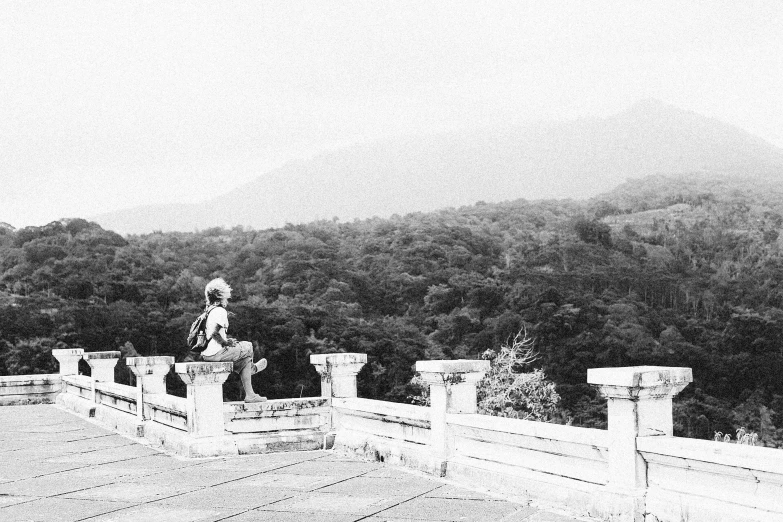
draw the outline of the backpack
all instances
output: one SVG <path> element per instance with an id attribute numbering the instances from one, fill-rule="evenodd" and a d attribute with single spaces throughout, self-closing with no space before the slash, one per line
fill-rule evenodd
<path id="1" fill-rule="evenodd" d="M 220 305 L 214 305 L 209 307 L 200 315 L 196 319 L 192 324 L 187 339 L 187 344 L 189 351 L 199 354 L 205 350 L 209 341 L 206 334 L 206 328 L 207 318 L 210 312 Z"/>

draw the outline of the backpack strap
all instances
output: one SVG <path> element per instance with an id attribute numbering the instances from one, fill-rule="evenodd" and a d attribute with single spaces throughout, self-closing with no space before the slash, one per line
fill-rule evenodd
<path id="1" fill-rule="evenodd" d="M 206 307 L 204 321 L 204 326 L 205 336 L 206 334 L 206 326 L 209 314 L 213 310 L 218 307 L 222 307 L 222 305 L 220 304 L 213 304 L 215 305 L 210 305 Z M 211 339 L 211 337 L 207 339 L 208 343 Z"/>

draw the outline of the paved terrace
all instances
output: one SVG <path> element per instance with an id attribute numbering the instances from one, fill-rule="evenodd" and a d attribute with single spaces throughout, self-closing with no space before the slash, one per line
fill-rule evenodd
<path id="1" fill-rule="evenodd" d="M 171 456 L 111 432 L 51 405 L 0 407 L 0 520 L 4 522 L 40 521 L 57 522 L 92 521 L 96 522 L 295 521 L 320 522 L 377 521 L 486 521 L 569 522 L 584 520 L 485 495 L 421 474 L 379 464 L 350 459 L 330 451 L 278 453 L 229 458 L 187 459 Z"/>

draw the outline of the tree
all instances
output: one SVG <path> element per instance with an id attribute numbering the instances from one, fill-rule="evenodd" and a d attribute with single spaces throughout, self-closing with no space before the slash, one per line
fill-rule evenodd
<path id="1" fill-rule="evenodd" d="M 484 352 L 482 358 L 490 361 L 490 370 L 477 385 L 478 412 L 482 414 L 503 417 L 546 422 L 565 419 L 565 413 L 558 408 L 560 397 L 555 389 L 555 384 L 548 380 L 541 369 L 534 369 L 529 372 L 523 372 L 524 367 L 531 365 L 538 357 L 533 348 L 533 340 L 528 337 L 526 330 L 520 330 L 512 340 L 504 344 L 496 351 L 491 349 Z M 418 374 L 410 382 L 410 387 L 414 392 L 407 397 L 413 404 L 429 405 L 429 389 Z"/>
<path id="2" fill-rule="evenodd" d="M 533 348 L 534 343 L 525 330 L 520 330 L 511 341 L 502 345 L 498 351 L 488 350 L 482 354 L 482 358 L 491 362 L 489 373 L 477 384 L 478 413 L 497 416 L 540 421 L 549 421 L 563 416 L 558 407 L 560 397 L 555 388 L 555 384 L 548 380 L 541 369 L 535 369 L 529 372 L 521 371 L 526 367 L 530 366 L 538 357 Z"/>
<path id="3" fill-rule="evenodd" d="M 574 225 L 574 230 L 582 242 L 589 243 L 600 244 L 608 248 L 612 246 L 611 235 L 611 229 L 608 225 L 597 220 L 589 220 L 581 218 L 577 220 Z"/>

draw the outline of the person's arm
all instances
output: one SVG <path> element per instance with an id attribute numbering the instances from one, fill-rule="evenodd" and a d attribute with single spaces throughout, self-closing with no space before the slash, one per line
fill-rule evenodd
<path id="1" fill-rule="evenodd" d="M 216 327 L 216 330 L 212 337 L 212 338 L 222 346 L 234 346 L 236 343 L 236 339 L 228 338 L 226 334 L 226 329 L 222 325 L 218 324 Z"/>

